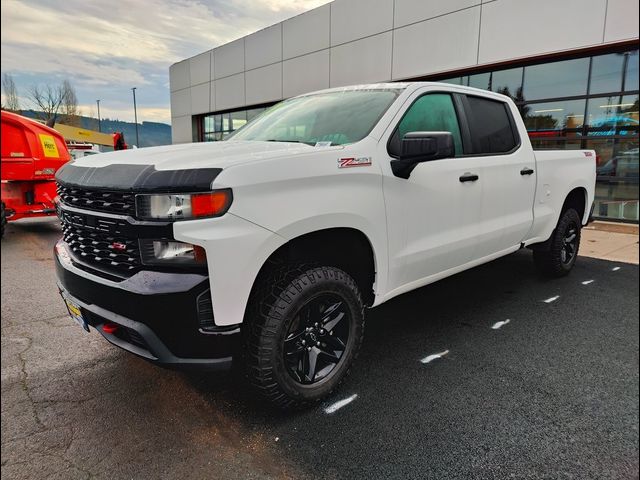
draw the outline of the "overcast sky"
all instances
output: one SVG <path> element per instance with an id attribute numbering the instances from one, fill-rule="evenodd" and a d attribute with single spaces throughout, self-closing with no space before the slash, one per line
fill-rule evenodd
<path id="1" fill-rule="evenodd" d="M 169 94 L 169 66 L 173 63 L 230 41 L 327 2 L 329 0 L 138 0 L 109 1 L 81 0 L 1 0 L 1 72 L 12 74 L 17 85 L 22 109 L 31 107 L 25 95 L 31 85 L 57 84 L 67 77 L 76 88 L 80 105 L 85 115 L 96 115 L 95 99 L 100 99 L 101 117 L 133 121 L 132 87 L 137 87 L 138 121 L 153 121 L 170 122 Z"/>

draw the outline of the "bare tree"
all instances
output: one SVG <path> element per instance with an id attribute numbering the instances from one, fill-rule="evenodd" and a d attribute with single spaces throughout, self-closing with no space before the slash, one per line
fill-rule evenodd
<path id="1" fill-rule="evenodd" d="M 15 83 L 11 74 L 5 73 L 3 77 L 2 83 L 2 87 L 4 92 L 5 98 L 5 103 L 4 108 L 11 111 L 16 112 L 20 111 L 17 89 Z"/>
<path id="2" fill-rule="evenodd" d="M 80 121 L 77 96 L 75 90 L 75 89 L 68 79 L 65 79 L 61 85 L 63 92 L 63 99 L 61 109 L 62 116 L 61 123 L 74 126 L 80 126 L 81 121 Z"/>
<path id="3" fill-rule="evenodd" d="M 29 89 L 29 98 L 34 104 L 38 112 L 38 116 L 49 126 L 53 126 L 57 120 L 59 113 L 64 101 L 66 93 L 62 85 L 56 86 L 46 85 L 42 87 L 35 85 Z"/>

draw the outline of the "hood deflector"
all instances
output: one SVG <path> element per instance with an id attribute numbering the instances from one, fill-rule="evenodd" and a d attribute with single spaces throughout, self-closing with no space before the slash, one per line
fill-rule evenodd
<path id="1" fill-rule="evenodd" d="M 137 192 L 190 192 L 211 190 L 212 182 L 223 169 L 219 168 L 184 169 L 180 170 L 156 170 L 153 165 L 117 164 L 100 167 L 80 167 L 68 162 L 56 174 L 56 180 L 63 185 L 106 190 L 123 190 Z"/>

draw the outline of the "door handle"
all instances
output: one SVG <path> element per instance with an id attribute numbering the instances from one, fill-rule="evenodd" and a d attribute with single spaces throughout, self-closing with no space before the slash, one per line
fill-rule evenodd
<path id="1" fill-rule="evenodd" d="M 532 175 L 534 172 L 534 170 L 528 167 L 524 167 L 520 172 L 520 174 L 524 176 L 525 175 Z"/>
<path id="2" fill-rule="evenodd" d="M 478 181 L 479 177 L 478 175 L 466 172 L 466 173 L 459 177 L 460 182 L 473 182 Z"/>

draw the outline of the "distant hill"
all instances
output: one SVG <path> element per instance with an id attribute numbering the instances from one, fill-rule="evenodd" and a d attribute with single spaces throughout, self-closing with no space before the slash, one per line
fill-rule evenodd
<path id="1" fill-rule="evenodd" d="M 140 142 L 139 147 L 157 146 L 171 144 L 171 126 L 167 124 L 155 122 L 143 122 L 137 126 Z M 135 127 L 135 123 L 108 119 L 101 119 L 101 131 L 105 133 L 123 132 L 126 140 L 127 144 L 132 145 L 136 143 Z M 98 123 L 96 118 L 80 116 L 81 123 L 80 127 L 92 130 L 98 130 Z M 38 118 L 38 112 L 31 110 L 21 111 L 22 115 L 31 118 Z"/>

